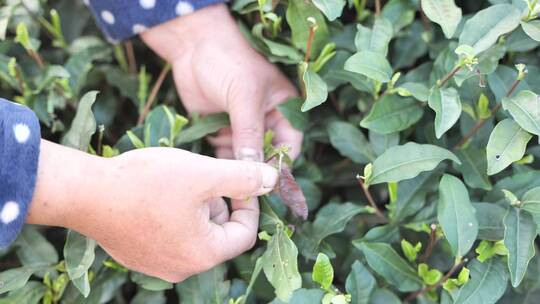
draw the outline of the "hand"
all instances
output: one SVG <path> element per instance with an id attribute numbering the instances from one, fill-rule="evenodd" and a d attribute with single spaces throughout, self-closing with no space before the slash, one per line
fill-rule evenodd
<path id="1" fill-rule="evenodd" d="M 205 114 L 225 111 L 229 113 L 231 120 L 231 129 L 222 130 L 217 137 L 211 138 L 210 142 L 216 147 L 216 155 L 221 158 L 229 158 L 261 160 L 264 129 L 272 129 L 275 133 L 276 144 L 286 144 L 291 147 L 291 156 L 296 157 L 299 153 L 303 134 L 293 128 L 276 108 L 277 105 L 298 94 L 295 89 L 276 67 L 268 62 L 249 45 L 242 35 L 237 25 L 229 13 L 225 5 L 213 5 L 189 15 L 183 16 L 150 29 L 140 36 L 157 53 L 172 64 L 175 81 L 182 100 L 188 111 Z"/>
<path id="2" fill-rule="evenodd" d="M 132 151 L 110 159 L 96 157 L 42 140 L 38 177 L 35 194 L 28 217 L 27 223 L 66 227 L 77 231 L 95 240 L 116 260 L 128 268 L 173 282 L 178 282 L 196 273 L 202 272 L 251 248 L 256 240 L 259 213 L 257 207 L 245 202 L 248 198 L 268 193 L 273 189 L 278 179 L 277 170 L 265 164 L 247 161 L 220 160 L 187 152 L 179 149 L 151 148 Z M 230 216 L 226 203 L 221 197 L 235 198 Z"/>

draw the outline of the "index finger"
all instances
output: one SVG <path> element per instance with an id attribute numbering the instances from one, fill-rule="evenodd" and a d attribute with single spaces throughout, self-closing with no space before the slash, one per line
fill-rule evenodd
<path id="1" fill-rule="evenodd" d="M 223 261 L 231 259 L 243 253 L 252 248 L 256 241 L 257 237 L 259 217 L 260 212 L 257 198 L 252 198 L 248 200 L 232 200 L 232 213 L 229 221 L 221 225 L 213 225 L 212 232 L 214 239 L 212 244 L 214 251 Z"/>

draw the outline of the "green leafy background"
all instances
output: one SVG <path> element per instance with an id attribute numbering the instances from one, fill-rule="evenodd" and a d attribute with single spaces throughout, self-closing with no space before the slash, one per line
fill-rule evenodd
<path id="1" fill-rule="evenodd" d="M 303 154 L 293 163 L 294 174 L 306 197 L 311 216 L 304 222 L 293 217 L 275 194 L 261 198 L 262 213 L 259 240 L 255 248 L 233 260 L 176 285 L 131 271 L 111 259 L 95 242 L 75 232 L 56 228 L 27 226 L 12 246 L 0 252 L 0 303 L 385 303 L 537 303 L 540 292 L 540 261 L 535 240 L 540 226 L 540 173 L 539 169 L 540 94 L 540 4 L 535 0 L 456 1 L 452 0 L 274 0 L 233 0 L 230 6 L 250 44 L 283 70 L 303 93 L 278 107 L 294 127 L 304 132 Z M 230 124 L 226 114 L 188 116 L 179 101 L 167 66 L 137 39 L 115 45 L 107 44 L 81 0 L 7 0 L 0 3 L 0 88 L 2 96 L 33 108 L 42 123 L 44 138 L 109 158 L 128 150 L 153 146 L 179 147 L 196 153 L 213 154 L 204 137 Z"/>

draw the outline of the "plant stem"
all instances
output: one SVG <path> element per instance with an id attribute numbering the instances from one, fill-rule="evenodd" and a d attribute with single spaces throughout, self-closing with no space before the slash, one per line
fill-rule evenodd
<path id="1" fill-rule="evenodd" d="M 316 25 L 312 25 L 309 29 L 309 34 L 307 42 L 306 51 L 304 59 L 304 62 L 309 62 L 309 60 L 311 56 L 312 45 L 314 40 L 316 28 L 317 28 Z"/>
<path id="2" fill-rule="evenodd" d="M 369 190 L 365 185 L 361 178 L 357 178 L 358 182 L 364 193 L 368 201 L 371 206 L 375 211 L 376 216 L 378 216 L 382 221 L 387 222 L 388 222 L 388 220 L 385 215 L 381 212 L 371 194 Z"/>
<path id="3" fill-rule="evenodd" d="M 381 10 L 381 4 L 380 0 L 375 0 L 375 14 L 376 16 L 380 16 Z"/>
<path id="4" fill-rule="evenodd" d="M 476 124 L 468 133 L 464 135 L 462 139 L 452 148 L 454 150 L 458 150 L 480 130 L 484 125 L 487 121 L 487 118 L 481 118 Z M 511 97 L 519 84 L 521 81 L 520 79 L 516 79 L 508 91 L 506 95 L 506 97 Z M 498 111 L 501 107 L 502 105 L 500 101 L 491 111 L 491 113 L 490 117 L 495 116 Z"/>
<path id="5" fill-rule="evenodd" d="M 134 74 L 138 73 L 137 72 L 137 64 L 133 46 L 132 42 L 128 40 L 124 44 L 124 48 L 125 46 L 128 62 L 128 69 L 129 73 Z"/>
<path id="6" fill-rule="evenodd" d="M 421 258 L 420 261 L 422 262 L 426 262 L 429 258 L 430 257 L 435 244 L 437 240 L 436 235 L 436 228 L 437 228 L 435 224 L 432 224 L 430 227 L 431 230 L 428 245 L 424 254 Z"/>
<path id="7" fill-rule="evenodd" d="M 419 1 L 419 5 L 420 7 L 419 11 L 421 16 L 422 23 L 425 31 L 429 31 L 431 28 L 431 24 L 429 20 L 425 14 L 422 6 L 421 1 Z"/>
<path id="8" fill-rule="evenodd" d="M 426 293 L 441 286 L 445 282 L 460 268 L 461 268 L 466 261 L 467 260 L 461 260 L 452 267 L 438 282 L 434 285 L 427 286 L 420 290 L 411 294 L 405 298 L 404 302 L 409 302 Z"/>
<path id="9" fill-rule="evenodd" d="M 455 68 L 442 79 L 438 85 L 439 88 L 443 87 L 447 82 L 455 76 L 455 74 L 461 70 L 462 66 L 456 66 Z"/>
<path id="10" fill-rule="evenodd" d="M 168 73 L 171 69 L 171 65 L 167 63 L 163 68 L 151 91 L 149 96 L 148 97 L 144 107 L 138 119 L 137 124 L 137 125 L 141 125 L 144 121 L 150 110 L 156 98 L 157 94 L 165 79 Z"/>

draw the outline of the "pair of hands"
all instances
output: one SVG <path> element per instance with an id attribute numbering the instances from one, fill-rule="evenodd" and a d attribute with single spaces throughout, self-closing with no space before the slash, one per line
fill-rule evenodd
<path id="1" fill-rule="evenodd" d="M 189 111 L 204 114 L 227 111 L 231 119 L 231 128 L 222 130 L 209 141 L 215 146 L 218 160 L 176 149 L 154 148 L 132 151 L 111 159 L 103 159 L 65 148 L 42 140 L 37 187 L 28 217 L 28 223 L 68 227 L 78 231 L 97 241 L 114 259 L 131 269 L 174 282 L 180 281 L 194 274 L 202 272 L 251 248 L 256 240 L 259 212 L 256 196 L 271 192 L 278 179 L 278 173 L 273 167 L 257 162 L 262 160 L 263 133 L 267 129 L 273 129 L 276 142 L 291 145 L 293 158 L 299 153 L 302 137 L 274 107 L 295 94 L 295 89 L 282 74 L 249 46 L 224 5 L 214 5 L 153 28 L 142 34 L 143 40 L 157 53 L 172 64 L 176 84 L 182 100 Z M 223 197 L 232 198 L 231 214 Z"/>

